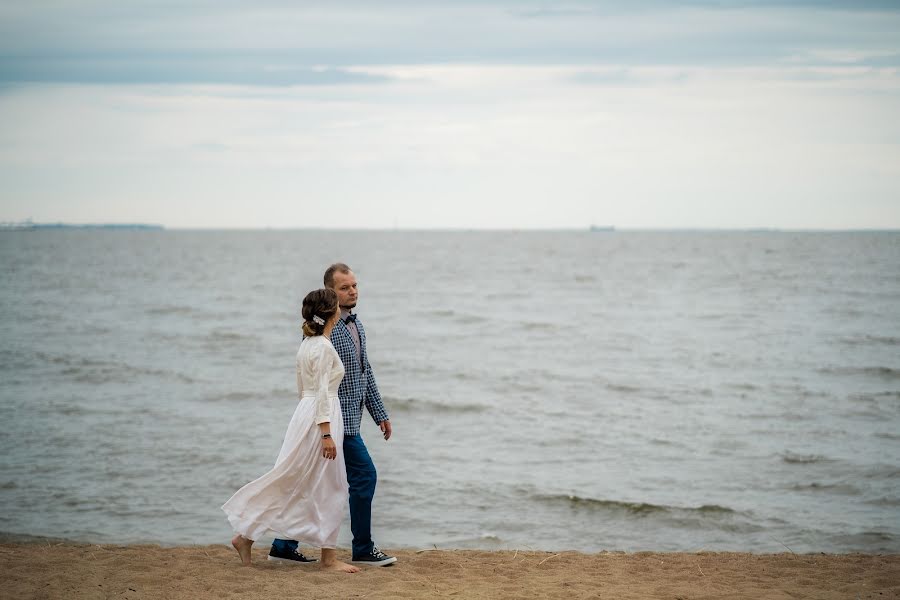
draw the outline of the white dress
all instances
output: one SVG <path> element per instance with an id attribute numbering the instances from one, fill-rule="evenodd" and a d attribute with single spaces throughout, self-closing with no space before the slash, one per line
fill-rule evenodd
<path id="1" fill-rule="evenodd" d="M 340 358 L 329 340 L 324 335 L 304 339 L 297 354 L 297 383 L 300 400 L 287 430 L 281 450 L 272 470 L 238 490 L 222 507 L 235 532 L 255 541 L 271 530 L 280 538 L 300 541 L 321 548 L 335 548 L 339 529 L 348 507 L 348 487 L 342 446 L 343 422 L 337 391 L 344 374 L 344 368 Z M 317 424 L 329 420 L 331 433 L 336 445 L 336 459 L 323 458 L 321 434 Z"/>

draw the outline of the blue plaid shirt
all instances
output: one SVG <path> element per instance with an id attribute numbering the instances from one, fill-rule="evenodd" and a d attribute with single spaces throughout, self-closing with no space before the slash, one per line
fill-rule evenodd
<path id="1" fill-rule="evenodd" d="M 364 405 L 376 423 L 390 419 L 384 407 L 367 355 L 365 331 L 359 318 L 355 322 L 360 338 L 361 357 L 358 356 L 356 346 L 344 320 L 340 319 L 333 329 L 331 335 L 331 341 L 342 361 L 345 368 L 345 374 L 338 391 L 342 411 L 345 435 L 359 435 L 363 408 Z"/>

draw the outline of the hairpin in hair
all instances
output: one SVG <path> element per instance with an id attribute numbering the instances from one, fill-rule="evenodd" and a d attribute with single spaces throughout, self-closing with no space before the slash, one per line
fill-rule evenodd
<path id="1" fill-rule="evenodd" d="M 320 317 L 321 316 L 315 315 L 314 315 L 312 320 L 316 323 L 320 325 L 325 325 L 325 320 Z"/>

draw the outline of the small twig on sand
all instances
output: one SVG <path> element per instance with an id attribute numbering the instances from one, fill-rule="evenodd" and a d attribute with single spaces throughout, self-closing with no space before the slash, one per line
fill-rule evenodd
<path id="1" fill-rule="evenodd" d="M 698 569 L 701 574 L 701 575 L 705 577 L 705 573 L 702 570 L 702 569 L 698 563 Z"/>
<path id="2" fill-rule="evenodd" d="M 786 548 L 791 554 L 795 554 L 792 549 L 791 549 L 786 545 L 782 542 L 776 538 L 772 538 L 774 539 L 780 544 Z"/>
<path id="3" fill-rule="evenodd" d="M 512 560 L 516 560 L 514 559 L 516 558 L 518 553 L 518 549 L 516 549 L 513 558 L 512 556 Z"/>
<path id="4" fill-rule="evenodd" d="M 541 565 L 548 560 L 557 556 L 559 556 L 559 554 L 555 554 L 546 558 L 539 563 L 539 567 Z"/>

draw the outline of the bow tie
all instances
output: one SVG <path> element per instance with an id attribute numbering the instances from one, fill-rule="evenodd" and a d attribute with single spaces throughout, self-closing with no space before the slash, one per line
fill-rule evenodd
<path id="1" fill-rule="evenodd" d="M 356 321 L 357 315 L 353 314 L 349 314 L 345 319 L 345 323 L 355 323 Z"/>

